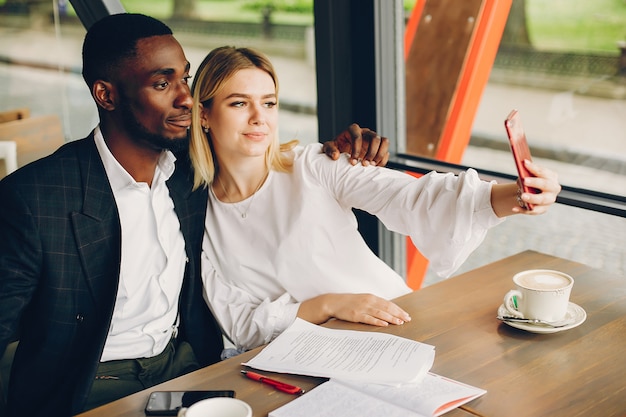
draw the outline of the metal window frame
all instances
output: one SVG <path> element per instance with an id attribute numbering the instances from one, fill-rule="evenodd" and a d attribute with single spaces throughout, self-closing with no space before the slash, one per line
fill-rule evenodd
<path id="1" fill-rule="evenodd" d="M 403 39 L 404 35 L 404 12 L 402 0 L 314 0 L 314 8 L 318 102 L 318 129 L 321 142 L 333 137 L 353 122 L 375 130 L 391 139 L 390 150 L 392 154 L 404 149 L 406 132 L 404 116 L 405 112 Z M 401 237 L 386 230 L 374 216 L 355 210 L 361 233 L 371 249 L 400 274 L 404 273 L 406 267 L 404 261 L 405 242 Z"/>
<path id="2" fill-rule="evenodd" d="M 84 27 L 88 30 L 95 22 L 108 15 L 115 14 L 124 13 L 125 9 L 119 0 L 69 0 L 76 13 Z"/>
<path id="3" fill-rule="evenodd" d="M 589 210 L 611 215 L 622 217 L 626 217 L 626 196 L 622 196 L 585 189 L 567 186 L 562 186 L 562 190 L 557 197 L 556 202 L 565 205 Z M 457 164 L 449 163 L 427 158 L 404 154 L 395 154 L 390 160 L 387 166 L 391 168 L 422 174 L 425 174 L 431 171 L 446 172 L 450 172 L 457 174 L 470 168 L 475 169 L 481 178 L 488 181 L 495 180 L 499 182 L 509 182 L 518 180 L 516 176 L 499 172 Z"/>

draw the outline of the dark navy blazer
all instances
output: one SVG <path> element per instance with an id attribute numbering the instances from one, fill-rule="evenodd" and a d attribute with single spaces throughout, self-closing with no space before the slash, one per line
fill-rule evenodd
<path id="1" fill-rule="evenodd" d="M 110 325 L 118 286 L 121 254 L 121 230 L 117 207 L 92 134 L 87 138 L 65 144 L 53 154 L 20 169 L 0 182 L 0 355 L 11 340 L 19 334 L 20 343 L 14 359 L 9 388 L 8 404 L 9 415 L 38 416 L 68 416 L 81 412 L 91 387 Z M 205 189 L 193 192 L 188 157 L 178 157 L 176 171 L 167 182 L 185 241 L 188 260 L 180 303 L 181 319 L 179 337 L 190 343 L 202 366 L 217 362 L 223 347 L 221 333 L 203 298 L 200 271 L 200 256 L 207 197 Z"/>

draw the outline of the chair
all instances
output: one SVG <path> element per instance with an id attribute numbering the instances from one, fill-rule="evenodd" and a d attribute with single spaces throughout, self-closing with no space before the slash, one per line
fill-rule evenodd
<path id="1" fill-rule="evenodd" d="M 65 143 L 65 139 L 60 118 L 56 115 L 45 115 L 43 116 L 29 117 L 21 119 L 0 123 L 0 141 L 11 141 L 16 143 L 17 165 L 18 168 L 50 154 Z"/>
<path id="2" fill-rule="evenodd" d="M 0 360 L 0 417 L 4 417 L 6 414 L 6 401 L 8 392 L 8 388 L 10 373 L 14 355 L 19 341 L 14 341 L 9 344 L 6 349 Z"/>
<path id="3" fill-rule="evenodd" d="M 0 112 L 0 123 L 1 123 L 28 118 L 30 115 L 30 110 L 27 108 L 16 108 L 18 109 L 13 109 Z"/>
<path id="4" fill-rule="evenodd" d="M 15 142 L 11 141 L 0 141 L 0 179 L 5 176 L 9 174 L 17 169 L 17 147 Z"/>

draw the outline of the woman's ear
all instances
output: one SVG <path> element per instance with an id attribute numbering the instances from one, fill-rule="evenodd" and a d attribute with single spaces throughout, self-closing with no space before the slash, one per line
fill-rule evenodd
<path id="1" fill-rule="evenodd" d="M 199 114 L 200 120 L 202 128 L 205 133 L 209 133 L 208 132 L 210 128 L 208 117 L 208 109 L 204 107 L 205 106 L 201 103 L 198 104 Z"/>
<path id="2" fill-rule="evenodd" d="M 97 80 L 93 85 L 92 90 L 92 94 L 97 105 L 102 108 L 108 111 L 112 111 L 115 110 L 115 106 L 113 96 L 113 87 L 111 83 L 101 80 Z"/>

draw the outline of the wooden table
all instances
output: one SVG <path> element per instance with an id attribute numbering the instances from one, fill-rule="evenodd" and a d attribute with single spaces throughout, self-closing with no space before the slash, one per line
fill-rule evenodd
<path id="1" fill-rule="evenodd" d="M 485 389 L 487 394 L 445 415 L 450 416 L 569 416 L 626 416 L 626 278 L 609 274 L 582 264 L 531 251 L 527 251 L 441 282 L 397 299 L 397 303 L 411 313 L 412 321 L 402 326 L 379 328 L 338 321 L 329 322 L 328 327 L 374 331 L 383 331 L 431 344 L 437 348 L 433 372 Z M 587 320 L 576 328 L 552 334 L 536 334 L 513 328 L 496 320 L 496 313 L 504 295 L 513 285 L 511 279 L 516 272 L 536 268 L 560 270 L 573 276 L 575 281 L 570 300 L 587 310 Z M 254 416 L 266 416 L 268 412 L 290 401 L 293 397 L 242 377 L 240 363 L 254 356 L 259 350 L 249 352 L 87 412 L 79 416 L 142 417 L 149 392 L 157 390 L 234 389 L 237 397 L 249 403 L 254 411 Z M 324 380 L 301 376 L 280 375 L 280 379 L 310 389 Z"/>

